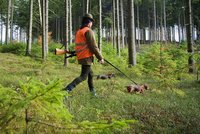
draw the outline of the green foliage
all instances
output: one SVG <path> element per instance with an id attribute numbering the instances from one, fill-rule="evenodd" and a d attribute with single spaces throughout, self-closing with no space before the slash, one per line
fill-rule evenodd
<path id="1" fill-rule="evenodd" d="M 24 117 L 27 116 L 29 122 L 29 130 L 34 129 L 31 127 L 37 128 L 38 130 L 42 129 L 39 123 L 37 122 L 41 120 L 43 121 L 44 120 L 49 123 L 55 124 L 59 124 L 63 122 L 71 122 L 72 117 L 70 113 L 68 112 L 63 103 L 63 99 L 66 94 L 65 93 L 60 91 L 60 82 L 59 80 L 51 81 L 46 85 L 40 82 L 32 80 L 31 80 L 25 83 L 21 83 L 21 86 L 15 90 L 11 89 L 6 89 L 2 87 L 1 88 L 0 92 L 1 100 L 1 117 L 0 123 L 1 128 L 0 129 L 6 132 L 7 130 L 11 129 L 11 126 L 17 127 L 19 123 L 20 124 L 25 128 L 26 123 Z M 14 121 L 19 119 L 21 119 L 20 123 Z M 31 123 L 33 121 L 37 123 L 35 124 L 36 123 Z M 28 113 L 25 113 L 27 109 Z"/>
<path id="2" fill-rule="evenodd" d="M 44 128 L 43 124 L 50 127 L 45 127 L 46 132 L 50 133 L 52 130 L 56 132 L 68 132 L 74 129 L 76 129 L 82 132 L 87 132 L 88 130 L 92 132 L 97 132 L 95 131 L 101 132 L 106 130 L 111 132 L 110 128 L 114 130 L 118 128 L 118 129 L 127 128 L 129 123 L 133 123 L 136 121 L 130 120 L 124 120 L 120 121 L 115 119 L 111 124 L 106 121 L 93 122 L 85 121 L 78 123 L 72 123 L 72 116 L 67 109 L 63 100 L 66 95 L 65 91 L 60 91 L 61 85 L 60 80 L 49 81 L 47 84 L 34 80 L 31 79 L 25 83 L 21 83 L 20 87 L 15 90 L 8 88 L 0 87 L 0 105 L 1 112 L 0 115 L 0 130 L 3 132 L 14 132 L 14 133 L 18 132 L 23 133 L 24 130 L 29 131 L 34 130 L 35 133 L 42 132 Z M 61 128 L 64 130 L 55 130 Z M 26 126 L 28 126 L 28 130 L 26 130 Z"/>
<path id="3" fill-rule="evenodd" d="M 171 44 L 162 45 L 158 43 L 157 44 L 153 44 L 148 50 L 141 52 L 138 56 L 138 61 L 140 65 L 143 65 L 143 67 L 141 71 L 144 72 L 145 75 L 150 75 L 150 77 L 152 77 L 157 81 L 159 81 L 161 87 L 162 86 L 169 87 L 178 82 L 177 80 L 180 79 L 184 79 L 187 71 L 187 52 L 184 44 L 178 46 L 176 45 L 169 45 Z"/>
<path id="4" fill-rule="evenodd" d="M 4 45 L 0 46 L 0 52 L 4 53 L 8 53 L 21 54 L 25 52 L 25 47 L 26 45 L 22 43 L 11 43 L 13 44 Z"/>
<path id="5" fill-rule="evenodd" d="M 1 63 L 0 70 L 0 84 L 2 85 L 0 88 L 0 131 L 3 133 L 25 133 L 27 124 L 28 131 L 34 133 L 104 133 L 108 134 L 113 133 L 143 133 L 147 132 L 154 133 L 181 133 L 186 132 L 199 133 L 199 122 L 200 118 L 199 113 L 199 83 L 194 80 L 194 75 L 189 75 L 184 71 L 187 66 L 187 59 L 188 57 L 185 43 L 178 46 L 174 44 L 162 45 L 162 55 L 160 51 L 161 44 L 143 46 L 137 57 L 138 64 L 130 69 L 127 65 L 127 49 L 122 50 L 121 57 L 116 56 L 116 50 L 112 48 L 112 44 L 103 44 L 102 49 L 104 57 L 137 82 L 142 83 L 147 82 L 151 90 L 145 90 L 144 94 L 133 94 L 127 93 L 125 86 L 131 83 L 121 75 L 121 74 L 108 64 L 101 65 L 96 62 L 93 66 L 94 75 L 112 72 L 116 74 L 116 77 L 108 80 L 98 80 L 94 79 L 95 88 L 97 92 L 98 98 L 91 97 L 87 86 L 87 81 L 80 84 L 70 94 L 68 99 L 63 104 L 63 99 L 66 93 L 60 90 L 80 74 L 80 67 L 76 63 L 70 63 L 67 68 L 63 67 L 63 56 L 56 56 L 53 51 L 56 47 L 60 48 L 60 44 L 50 44 L 49 51 L 48 60 L 44 63 L 37 59 L 30 56 L 25 57 L 21 54 L 0 53 L 0 59 Z M 34 52 L 33 55 L 38 55 L 41 51 L 41 46 L 33 45 Z M 176 84 L 177 80 L 173 80 L 181 75 L 182 79 Z M 161 60 L 164 67 L 160 76 Z M 165 90 L 170 87 L 173 90 Z M 28 118 L 24 117 L 28 114 Z"/>

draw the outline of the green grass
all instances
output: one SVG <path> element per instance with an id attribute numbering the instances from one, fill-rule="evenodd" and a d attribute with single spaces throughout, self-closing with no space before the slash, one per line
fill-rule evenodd
<path id="1" fill-rule="evenodd" d="M 114 58 L 115 52 L 108 50 L 112 48 L 108 45 L 104 52 L 106 58 L 119 68 L 134 80 L 139 83 L 146 83 L 150 86 L 150 90 L 146 90 L 144 94 L 131 94 L 126 92 L 125 86 L 131 84 L 131 81 L 126 78 L 118 72 L 112 67 L 107 64 L 101 65 L 96 62 L 93 66 L 94 74 L 95 75 L 106 73 L 115 73 L 116 77 L 109 80 L 98 80 L 94 79 L 94 82 L 99 98 L 91 98 L 86 81 L 77 86 L 74 90 L 65 104 L 70 113 L 73 117 L 72 122 L 81 122 L 85 121 L 96 122 L 103 120 L 113 121 L 118 120 L 137 120 L 137 123 L 131 124 L 130 123 L 129 128 L 123 129 L 119 127 L 112 132 L 107 130 L 98 133 L 122 133 L 126 134 L 139 133 L 191 133 L 193 134 L 200 133 L 200 104 L 199 106 L 200 100 L 199 98 L 200 94 L 200 83 L 194 79 L 196 76 L 185 74 L 182 76 L 191 76 L 183 78 L 179 81 L 174 83 L 174 79 L 166 79 L 170 81 L 164 81 L 166 84 L 161 85 L 159 79 L 155 76 L 157 73 L 150 70 L 146 67 L 147 72 L 142 72 L 144 68 L 142 64 L 132 68 L 128 68 L 127 63 L 127 57 L 118 58 Z M 47 84 L 51 81 L 59 79 L 61 83 L 57 88 L 61 89 L 69 83 L 76 77 L 79 76 L 80 70 L 80 66 L 72 58 L 67 68 L 63 64 L 62 56 L 55 56 L 51 50 L 49 56 L 50 56 L 44 64 L 39 58 L 22 56 L 23 54 L 18 55 L 9 53 L 0 53 L 0 85 L 5 88 L 16 90 L 20 87 L 20 83 L 28 83 L 30 79 Z M 42 125 L 42 128 L 35 132 L 42 131 L 43 128 L 62 133 L 62 130 L 56 130 L 47 125 Z M 146 59 L 139 58 L 143 63 Z M 171 81 L 171 86 L 169 89 L 168 87 Z M 147 51 L 144 47 L 143 51 Z M 123 53 L 126 57 L 126 52 Z M 0 111 L 0 118 L 2 115 Z M 172 70 L 174 68 L 168 68 Z"/>

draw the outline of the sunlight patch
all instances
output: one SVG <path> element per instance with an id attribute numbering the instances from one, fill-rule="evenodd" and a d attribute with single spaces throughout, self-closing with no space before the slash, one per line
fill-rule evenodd
<path id="1" fill-rule="evenodd" d="M 156 92 L 154 93 L 162 95 L 164 94 L 161 90 L 157 89 L 152 89 L 152 92 Z"/>
<path id="2" fill-rule="evenodd" d="M 179 96 L 181 97 L 185 97 L 186 95 L 187 94 L 183 91 L 179 89 L 173 89 L 173 92 Z"/>

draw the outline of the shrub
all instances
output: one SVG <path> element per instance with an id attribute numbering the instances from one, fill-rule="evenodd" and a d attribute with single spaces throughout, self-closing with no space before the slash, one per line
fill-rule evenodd
<path id="1" fill-rule="evenodd" d="M 156 44 L 151 45 L 153 46 L 148 46 L 149 48 L 144 51 L 141 52 L 138 56 L 138 63 L 142 65 L 143 65 L 143 67 L 141 71 L 158 81 L 159 81 L 160 85 L 160 86 L 164 86 L 169 87 L 173 85 L 173 83 L 179 82 L 176 80 L 186 77 L 182 75 L 185 74 L 187 69 L 187 53 L 185 49 L 185 45 L 180 45 L 178 46 L 174 44 L 170 45 L 171 44 L 163 45 L 158 43 Z"/>
<path id="2" fill-rule="evenodd" d="M 1 46 L 0 52 L 4 53 L 8 53 L 21 54 L 25 52 L 25 47 L 26 45 L 22 43 L 14 43 L 10 44 Z"/>

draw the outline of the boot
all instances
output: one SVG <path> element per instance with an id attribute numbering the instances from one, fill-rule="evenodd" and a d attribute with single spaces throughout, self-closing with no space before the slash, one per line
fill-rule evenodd
<path id="1" fill-rule="evenodd" d="M 67 91 L 68 93 L 72 91 L 75 87 L 74 85 L 70 83 L 70 84 L 66 86 L 63 90 Z"/>
<path id="2" fill-rule="evenodd" d="M 90 92 L 93 97 L 97 97 L 97 95 L 95 89 L 90 89 Z"/>

